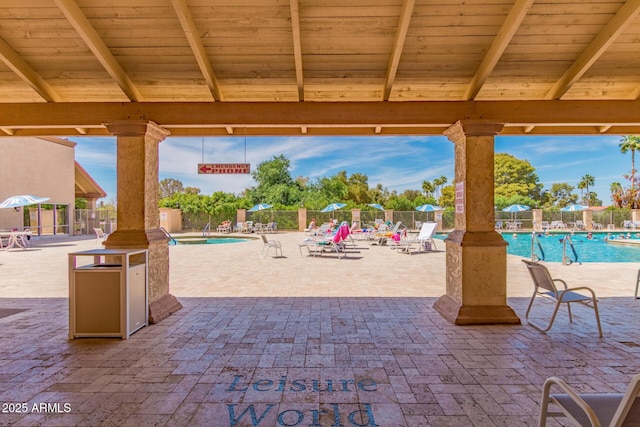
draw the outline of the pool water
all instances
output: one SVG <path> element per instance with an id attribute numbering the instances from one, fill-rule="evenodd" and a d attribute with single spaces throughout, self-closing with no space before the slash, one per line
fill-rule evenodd
<path id="1" fill-rule="evenodd" d="M 627 245 L 608 243 L 605 239 L 608 233 L 593 233 L 593 239 L 587 239 L 587 233 L 577 232 L 570 236 L 577 255 L 577 262 L 587 263 L 592 262 L 640 262 L 640 244 L 632 245 Z M 542 260 L 542 252 L 544 252 L 544 262 L 562 262 L 563 243 L 561 241 L 566 234 L 562 233 L 552 233 L 547 236 L 537 232 L 536 237 L 542 249 L 535 242 L 535 255 Z M 502 236 L 508 244 L 506 253 L 531 259 L 531 233 L 517 233 L 515 238 L 512 233 L 503 233 Z M 576 262 L 575 257 L 569 245 L 567 245 L 566 255 L 570 261 Z M 615 238 L 620 233 L 612 233 Z"/>
<path id="2" fill-rule="evenodd" d="M 219 244 L 223 244 L 245 242 L 255 240 L 250 238 L 232 237 L 182 237 L 175 239 L 175 241 L 170 241 L 168 245 L 188 245 Z"/>

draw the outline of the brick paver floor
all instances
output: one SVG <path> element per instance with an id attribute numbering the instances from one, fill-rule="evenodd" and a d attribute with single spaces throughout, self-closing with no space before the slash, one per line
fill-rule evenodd
<path id="1" fill-rule="evenodd" d="M 404 255 L 385 247 L 361 243 L 342 260 L 328 253 L 316 258 L 300 255 L 298 244 L 306 237 L 301 233 L 277 233 L 269 237 L 282 242 L 284 256 L 261 258 L 262 241 L 203 246 L 185 245 L 170 247 L 171 291 L 185 307 L 160 323 L 143 328 L 127 340 L 99 338 L 68 339 L 68 253 L 96 248 L 93 238 L 35 238 L 31 250 L 0 251 L 0 330 L 0 425 L 211 426 L 519 426 L 536 425 L 542 383 L 547 376 L 559 376 L 583 392 L 618 392 L 624 390 L 633 374 L 640 372 L 639 302 L 632 298 L 638 264 L 548 265 L 553 275 L 567 280 L 570 286 L 590 285 L 598 294 L 605 338 L 598 338 L 592 310 L 576 306 L 573 325 L 562 311 L 550 333 L 542 334 L 524 323 L 524 314 L 533 285 L 520 258 L 508 256 L 508 302 L 523 320 L 523 326 L 453 326 L 431 308 L 436 299 L 445 292 L 445 246 L 438 241 L 438 252 Z M 551 312 L 551 304 L 541 306 L 542 316 Z"/>

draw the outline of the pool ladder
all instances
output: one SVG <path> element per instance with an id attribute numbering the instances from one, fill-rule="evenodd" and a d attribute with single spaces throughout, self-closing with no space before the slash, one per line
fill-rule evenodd
<path id="1" fill-rule="evenodd" d="M 569 265 L 575 262 L 577 262 L 580 266 L 581 264 L 578 259 L 578 255 L 574 246 L 570 235 L 566 235 L 562 242 L 563 246 L 562 259 L 562 265 Z M 574 258 L 572 261 L 567 255 L 567 245 L 571 249 Z"/>
<path id="2" fill-rule="evenodd" d="M 540 241 L 537 236 L 536 232 L 532 232 L 531 239 L 531 261 L 535 262 L 538 261 L 544 261 L 545 259 L 545 254 L 542 246 Z M 540 256 L 537 255 L 535 250 L 536 246 L 537 246 L 540 252 Z"/>
<path id="3" fill-rule="evenodd" d="M 177 243 L 177 242 L 164 227 L 160 227 L 160 229 L 169 239 L 175 246 Z"/>

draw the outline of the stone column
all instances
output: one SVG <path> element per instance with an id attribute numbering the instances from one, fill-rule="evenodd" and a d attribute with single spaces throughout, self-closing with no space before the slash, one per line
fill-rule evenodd
<path id="1" fill-rule="evenodd" d="M 532 218 L 533 224 L 533 230 L 538 231 L 542 230 L 543 213 L 543 209 L 534 209 L 532 210 L 533 216 L 533 220 Z"/>
<path id="2" fill-rule="evenodd" d="M 237 221 L 238 223 L 242 222 L 242 223 L 246 222 L 246 216 L 247 210 L 245 209 L 237 209 L 236 212 Z"/>
<path id="3" fill-rule="evenodd" d="M 434 211 L 434 215 L 435 221 L 437 224 L 437 231 L 442 231 L 443 229 L 443 211 L 441 210 L 436 210 L 438 211 Z"/>
<path id="4" fill-rule="evenodd" d="M 119 122 L 105 125 L 109 132 L 117 137 L 117 230 L 108 237 L 104 244 L 107 249 L 124 248 L 146 248 L 149 254 L 149 322 L 157 323 L 183 307 L 169 291 L 169 257 L 168 238 L 159 228 L 160 224 L 158 203 L 159 163 L 159 143 L 166 138 L 169 132 L 151 122 Z"/>
<path id="5" fill-rule="evenodd" d="M 355 224 L 356 228 L 356 229 L 360 229 L 362 227 L 361 220 L 361 210 L 359 209 L 351 209 L 351 224 Z"/>
<path id="6" fill-rule="evenodd" d="M 384 217 L 385 222 L 388 221 L 392 223 L 394 223 L 394 210 L 392 209 L 386 209 L 384 212 L 385 219 Z"/>
<path id="7" fill-rule="evenodd" d="M 455 230 L 451 232 L 446 240 L 446 293 L 435 302 L 434 307 L 446 320 L 458 325 L 475 324 L 519 324 L 520 320 L 512 309 L 507 305 L 506 284 L 506 243 L 494 229 L 494 136 L 503 128 L 502 124 L 477 121 L 457 122 L 444 133 L 455 145 L 455 177 L 456 197 Z"/>
<path id="8" fill-rule="evenodd" d="M 585 229 L 586 230 L 593 230 L 593 211 L 589 209 L 583 211 L 583 221 Z"/>
<path id="9" fill-rule="evenodd" d="M 298 211 L 298 231 L 304 231 L 307 227 L 307 209 L 305 208 L 299 208 Z"/>

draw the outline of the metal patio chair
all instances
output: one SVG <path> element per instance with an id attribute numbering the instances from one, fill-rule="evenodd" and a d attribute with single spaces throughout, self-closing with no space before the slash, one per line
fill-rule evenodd
<path id="1" fill-rule="evenodd" d="M 623 426 L 640 424 L 640 374 L 636 374 L 632 379 L 625 393 L 597 394 L 579 394 L 562 379 L 555 377 L 549 378 L 544 382 L 539 421 L 539 427 L 545 427 L 547 418 L 560 416 L 567 417 L 574 426 Z M 562 390 L 563 394 L 550 394 L 551 386 L 556 386 Z M 560 411 L 549 411 L 550 404 Z"/>
<path id="2" fill-rule="evenodd" d="M 536 262 L 526 260 L 522 260 L 526 265 L 533 281 L 535 286 L 534 292 L 526 312 L 526 319 L 528 324 L 542 332 L 548 332 L 552 326 L 561 305 L 566 303 L 569 316 L 569 320 L 572 324 L 571 303 L 578 303 L 594 309 L 599 336 L 603 337 L 596 296 L 592 288 L 584 287 L 568 288 L 566 282 L 561 279 L 553 279 L 545 266 Z M 535 300 L 539 296 L 547 298 L 555 302 L 555 308 L 548 325 L 544 328 L 534 324 L 529 319 L 529 315 Z M 559 282 L 563 284 L 564 289 L 557 289 L 555 282 Z M 582 291 L 587 292 L 590 296 L 575 292 Z"/>

